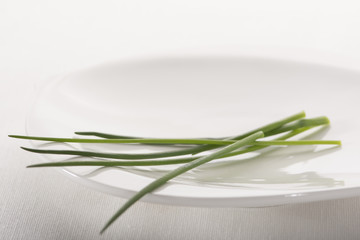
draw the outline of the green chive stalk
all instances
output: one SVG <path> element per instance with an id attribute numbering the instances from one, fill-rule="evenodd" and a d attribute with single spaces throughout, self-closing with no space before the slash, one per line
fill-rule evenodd
<path id="1" fill-rule="evenodd" d="M 263 132 L 256 132 L 226 147 L 207 156 L 202 157 L 186 164 L 174 170 L 169 172 L 163 176 L 157 179 L 148 185 L 138 192 L 125 203 L 111 218 L 105 225 L 101 231 L 101 234 L 117 219 L 130 207 L 144 196 L 149 193 L 157 189 L 165 184 L 170 180 L 190 170 L 208 162 L 214 159 L 216 159 L 239 148 L 253 143 L 255 140 L 264 136 Z"/>
<path id="2" fill-rule="evenodd" d="M 176 151 L 155 152 L 151 153 L 137 154 L 115 153 L 107 153 L 87 151 L 73 150 L 53 150 L 39 149 L 35 149 L 23 147 L 20 147 L 23 149 L 30 152 L 45 154 L 55 154 L 70 155 L 74 155 L 88 157 L 110 158 L 113 159 L 122 159 L 135 160 L 142 159 L 161 158 L 177 156 L 191 154 L 194 152 L 193 149 L 184 149 Z"/>

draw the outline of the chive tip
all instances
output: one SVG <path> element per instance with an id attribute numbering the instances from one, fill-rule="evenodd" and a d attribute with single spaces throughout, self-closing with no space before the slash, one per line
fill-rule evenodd
<path id="1" fill-rule="evenodd" d="M 326 124 L 330 124 L 330 122 L 329 118 L 325 116 L 324 118 L 326 122 Z"/>
<path id="2" fill-rule="evenodd" d="M 32 152 L 34 149 L 29 148 L 21 146 L 20 148 L 26 151 L 28 151 Z"/>

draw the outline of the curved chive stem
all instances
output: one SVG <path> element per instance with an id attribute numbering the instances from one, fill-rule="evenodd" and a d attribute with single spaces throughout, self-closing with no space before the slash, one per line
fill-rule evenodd
<path id="1" fill-rule="evenodd" d="M 44 167 L 60 167 L 83 166 L 101 166 L 105 167 L 126 166 L 147 166 L 166 165 L 170 165 L 186 163 L 191 162 L 191 161 L 200 158 L 198 157 L 192 157 L 192 159 L 186 158 L 171 159 L 155 160 L 149 160 L 127 161 L 76 161 L 56 162 L 52 162 L 37 164 L 35 164 L 27 166 L 27 168 Z"/>
<path id="2" fill-rule="evenodd" d="M 117 135 L 105 133 L 99 132 L 95 132 L 89 131 L 91 132 L 73 132 L 77 135 L 86 136 L 93 136 L 102 138 L 107 139 L 145 139 L 142 137 L 138 137 L 122 135 Z M 147 143 L 149 144 L 144 143 L 144 145 L 176 145 L 174 144 L 165 144 Z"/>
<path id="3" fill-rule="evenodd" d="M 195 151 L 192 148 L 188 149 L 184 149 L 175 151 L 159 152 L 152 153 L 136 154 L 113 153 L 105 153 L 88 151 L 72 150 L 54 150 L 36 149 L 21 147 L 23 149 L 30 152 L 45 154 L 55 154 L 70 155 L 74 155 L 88 157 L 98 157 L 102 158 L 121 159 L 126 159 L 133 160 L 142 159 L 161 158 L 177 156 L 191 154 Z"/>
<path id="4" fill-rule="evenodd" d="M 199 166 L 212 160 L 220 157 L 239 148 L 243 146 L 248 145 L 255 141 L 255 140 L 264 136 L 263 132 L 257 132 L 253 134 L 226 147 L 222 149 L 207 156 L 201 157 L 178 168 L 168 173 L 152 182 L 148 185 L 138 192 L 125 203 L 111 218 L 104 226 L 100 233 L 102 233 L 119 217 L 130 207 L 136 202 L 148 193 L 153 191 L 165 184 L 170 180 L 194 168 Z"/>
<path id="5" fill-rule="evenodd" d="M 108 139 L 147 139 L 143 137 L 126 136 L 124 135 L 119 135 L 111 134 L 100 132 L 73 132 L 77 135 L 86 136 L 93 136 Z M 224 139 L 222 138 L 204 138 L 207 139 Z"/>
<path id="6" fill-rule="evenodd" d="M 88 131 L 86 132 L 75 132 L 75 134 L 85 136 L 94 136 L 107 139 L 140 139 L 141 137 L 128 136 L 122 135 L 118 135 L 110 134 L 99 132 Z"/>

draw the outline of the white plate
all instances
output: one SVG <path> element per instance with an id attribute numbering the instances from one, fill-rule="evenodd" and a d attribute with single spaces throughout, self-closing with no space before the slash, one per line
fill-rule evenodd
<path id="1" fill-rule="evenodd" d="M 343 140 L 342 148 L 321 148 L 317 146 L 276 148 L 259 156 L 252 154 L 241 156 L 247 161 L 209 163 L 181 176 L 152 194 L 147 195 L 143 201 L 181 205 L 227 207 L 257 207 L 349 197 L 360 195 L 360 149 L 357 144 L 360 131 L 360 93 L 360 73 L 324 66 L 276 60 L 228 57 L 175 57 L 171 58 L 158 58 L 117 62 L 98 66 L 62 77 L 43 87 L 27 121 L 27 131 L 28 135 L 72 137 L 74 131 L 96 131 L 148 137 L 212 137 L 231 136 L 304 110 L 310 118 L 326 114 L 331 120 L 331 128 L 314 133 L 316 138 Z M 129 197 L 171 167 L 113 168 L 75 167 L 62 170 L 73 179 L 92 188 L 122 197 Z M 81 148 L 114 151 L 114 146 L 74 145 Z M 70 157 L 44 155 L 47 161 L 63 160 Z M 125 147 L 120 149 L 132 152 L 149 150 Z M 59 147 L 47 144 L 41 147 Z"/>

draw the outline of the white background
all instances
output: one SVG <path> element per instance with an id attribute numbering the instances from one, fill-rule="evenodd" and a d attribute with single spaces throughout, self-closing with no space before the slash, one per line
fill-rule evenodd
<path id="1" fill-rule="evenodd" d="M 140 56 L 168 54 L 173 51 L 220 52 L 225 51 L 232 54 L 267 56 L 329 64 L 347 68 L 360 69 L 360 5 L 355 1 L 288 1 L 280 0 L 266 1 L 262 0 L 250 1 L 145 1 L 141 0 L 125 1 L 18 1 L 1 0 L 0 5 L 0 150 L 0 239 L 226 239 L 358 239 L 360 220 L 360 198 L 255 209 L 217 209 L 178 207 L 139 203 L 134 206 L 101 237 L 97 234 L 103 224 L 124 201 L 89 189 L 72 182 L 52 169 L 25 169 L 26 165 L 37 162 L 37 156 L 19 150 L 20 141 L 7 138 L 7 134 L 23 134 L 25 118 L 35 94 L 35 88 L 52 77 L 103 62 Z"/>

